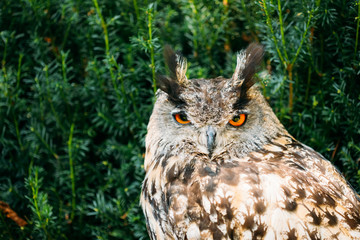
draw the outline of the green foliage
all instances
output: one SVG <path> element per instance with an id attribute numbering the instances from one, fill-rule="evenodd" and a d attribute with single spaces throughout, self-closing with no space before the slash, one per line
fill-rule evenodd
<path id="1" fill-rule="evenodd" d="M 0 4 L 0 53 L 1 63 L 0 86 L 0 200 L 9 204 L 29 224 L 21 228 L 0 212 L 0 239 L 148 239 L 143 215 L 139 205 L 139 196 L 144 172 L 143 165 L 144 139 L 156 89 L 155 72 L 165 72 L 162 57 L 162 46 L 168 43 L 185 54 L 189 63 L 189 78 L 207 78 L 221 75 L 230 77 L 235 66 L 235 54 L 253 41 L 260 41 L 266 48 L 266 54 L 260 78 L 263 91 L 279 118 L 296 138 L 320 152 L 337 166 L 356 190 L 360 191 L 360 91 L 359 76 L 360 72 L 359 37 L 360 1 L 332 0 L 316 0 L 296 1 L 284 0 L 240 1 L 176 0 L 172 1 L 48 0 L 2 0 Z"/>

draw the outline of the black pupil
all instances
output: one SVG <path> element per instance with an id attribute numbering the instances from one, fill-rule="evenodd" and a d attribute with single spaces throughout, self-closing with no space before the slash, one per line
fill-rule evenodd
<path id="1" fill-rule="evenodd" d="M 234 116 L 232 120 L 235 122 L 239 121 L 240 119 L 240 117 L 238 116 Z"/>
<path id="2" fill-rule="evenodd" d="M 184 114 L 179 114 L 180 119 L 183 121 L 187 121 L 187 116 Z"/>

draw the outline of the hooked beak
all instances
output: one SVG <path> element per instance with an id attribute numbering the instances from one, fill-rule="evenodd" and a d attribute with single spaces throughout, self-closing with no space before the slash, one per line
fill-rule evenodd
<path id="1" fill-rule="evenodd" d="M 216 133 L 215 129 L 211 126 L 208 126 L 207 130 L 206 131 L 207 147 L 209 154 L 210 158 L 211 157 L 213 149 L 214 149 L 215 143 Z"/>

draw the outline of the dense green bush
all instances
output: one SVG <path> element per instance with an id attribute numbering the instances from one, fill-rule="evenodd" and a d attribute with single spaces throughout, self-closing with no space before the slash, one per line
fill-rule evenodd
<path id="1" fill-rule="evenodd" d="M 144 172 L 143 167 L 144 137 L 154 98 L 156 72 L 165 72 L 162 59 L 162 46 L 167 43 L 182 51 L 189 61 L 189 78 L 207 78 L 221 75 L 230 77 L 235 66 L 235 53 L 254 41 L 259 41 L 267 48 L 262 71 L 258 74 L 265 95 L 281 120 L 294 136 L 323 154 L 337 166 L 356 190 L 360 191 L 360 78 L 359 31 L 360 1 L 338 0 L 286 0 L 239 1 L 181 0 L 168 1 L 90 0 L 1 0 L 0 5 L 0 54 L 1 60 L 0 89 L 0 201 L 6 203 L 29 224 L 20 228 L 18 219 L 11 215 L 6 204 L 0 205 L 0 239 L 147 239 L 145 224 L 139 204 L 139 195 Z"/>

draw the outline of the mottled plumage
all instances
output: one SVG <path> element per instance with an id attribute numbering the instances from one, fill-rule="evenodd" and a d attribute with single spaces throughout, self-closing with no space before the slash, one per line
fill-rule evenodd
<path id="1" fill-rule="evenodd" d="M 358 196 L 332 164 L 317 152 L 294 139 L 281 124 L 255 84 L 253 76 L 263 53 L 262 46 L 251 44 L 246 51 L 238 55 L 238 63 L 232 78 L 198 79 L 188 80 L 185 75 L 186 61 L 167 47 L 165 56 L 171 77 L 159 76 L 157 99 L 148 127 L 145 162 L 146 177 L 143 183 L 141 201 L 151 239 L 346 239 L 360 239 L 360 201 Z M 247 115 L 246 122 L 239 127 L 230 126 L 229 121 L 240 114 Z M 179 122 L 174 118 L 177 114 L 184 120 Z"/>

